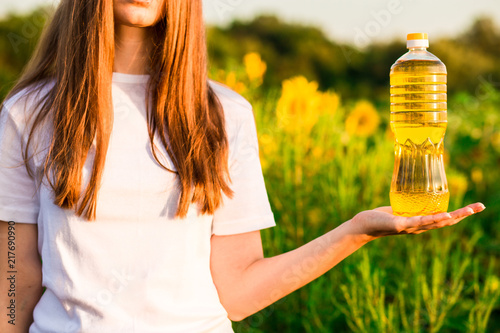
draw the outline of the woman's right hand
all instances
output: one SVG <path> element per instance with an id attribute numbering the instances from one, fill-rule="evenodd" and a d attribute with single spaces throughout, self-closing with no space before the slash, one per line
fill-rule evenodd
<path id="1" fill-rule="evenodd" d="M 456 224 L 465 218 L 476 213 L 483 211 L 486 207 L 481 203 L 475 203 L 449 213 L 442 213 L 433 215 L 423 216 L 406 217 L 393 215 L 391 207 L 380 207 L 373 210 L 364 211 L 356 215 L 351 221 L 352 226 L 357 233 L 368 236 L 372 239 L 393 235 L 410 234 L 419 234 L 429 230 L 436 229 Z"/>

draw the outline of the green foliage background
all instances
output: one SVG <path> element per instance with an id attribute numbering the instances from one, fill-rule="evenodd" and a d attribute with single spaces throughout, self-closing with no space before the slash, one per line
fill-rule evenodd
<path id="1" fill-rule="evenodd" d="M 377 240 L 355 253 L 325 275 L 260 312 L 233 326 L 237 332 L 500 332 L 500 230 L 500 92 L 500 32 L 491 19 L 479 18 L 465 32 L 452 38 L 431 41 L 431 50 L 447 65 L 449 84 L 449 124 L 445 144 L 447 151 L 447 175 L 460 181 L 462 190 L 452 194 L 451 209 L 466 203 L 481 201 L 488 207 L 486 211 L 456 226 L 414 237 L 395 237 Z M 393 160 L 392 141 L 387 135 L 389 100 L 389 67 L 406 51 L 403 40 L 371 45 L 363 50 L 330 40 L 316 28 L 285 23 L 272 16 L 262 16 L 248 22 L 234 22 L 226 28 L 208 27 L 208 38 L 212 74 L 233 72 L 246 88 L 244 94 L 254 106 L 259 135 L 266 134 L 272 139 L 262 147 L 262 158 L 269 167 L 265 168 L 266 183 L 278 226 L 262 232 L 266 255 L 270 256 L 294 249 L 332 229 L 362 210 L 389 204 L 388 195 Z M 318 158 L 300 144 L 292 144 L 296 138 L 279 125 L 275 112 L 283 81 L 300 74 L 317 83 L 322 91 L 331 90 L 341 96 L 342 103 L 334 115 L 322 117 L 315 125 L 309 137 L 308 144 L 334 153 L 333 157 Z M 29 59 L 49 14 L 43 8 L 26 15 L 10 15 L 0 20 L 0 99 L 4 98 Z M 345 120 L 357 100 L 370 100 L 376 107 L 382 120 L 379 130 L 370 137 L 345 136 Z M 267 64 L 267 72 L 261 85 L 252 84 L 245 75 L 242 60 L 248 52 L 258 52 Z M 272 145 L 273 154 L 266 154 L 268 145 Z"/>

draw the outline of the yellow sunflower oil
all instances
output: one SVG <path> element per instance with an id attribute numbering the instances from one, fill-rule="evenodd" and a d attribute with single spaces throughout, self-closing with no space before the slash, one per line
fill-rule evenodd
<path id="1" fill-rule="evenodd" d="M 390 125 L 395 137 L 395 163 L 391 186 L 390 197 L 392 209 L 395 215 L 407 216 L 428 215 L 448 211 L 449 193 L 445 172 L 443 156 L 444 152 L 443 142 L 447 126 L 447 75 L 446 66 L 435 56 L 426 50 L 429 46 L 427 34 L 417 33 L 407 35 L 407 46 L 409 51 L 400 58 L 396 62 L 391 68 L 390 75 L 391 110 Z"/>

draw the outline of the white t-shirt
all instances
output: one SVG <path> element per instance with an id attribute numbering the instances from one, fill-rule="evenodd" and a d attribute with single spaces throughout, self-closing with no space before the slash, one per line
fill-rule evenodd
<path id="1" fill-rule="evenodd" d="M 224 204 L 213 216 L 201 215 L 196 205 L 191 206 L 186 219 L 175 219 L 179 194 L 176 175 L 161 168 L 151 155 L 145 108 L 145 93 L 148 76 L 129 75 L 113 73 L 114 124 L 102 182 L 97 201 L 97 221 L 89 222 L 76 216 L 72 210 L 61 209 L 53 203 L 53 193 L 45 180 L 32 180 L 27 174 L 21 155 L 22 142 L 26 142 L 27 115 L 32 113 L 36 95 L 28 99 L 23 91 L 7 101 L 0 116 L 0 220 L 38 224 L 38 249 L 42 257 L 43 284 L 46 290 L 34 311 L 34 322 L 30 328 L 30 333 L 64 332 L 142 332 L 233 332 L 227 313 L 221 304 L 210 271 L 210 235 L 229 235 L 264 229 L 275 225 L 266 192 L 259 159 L 255 125 L 251 105 L 236 93 L 216 83 L 210 82 L 224 107 L 229 145 L 229 160 L 231 187 L 235 193 L 232 199 L 224 198 Z M 39 171 L 51 132 L 47 129 L 37 140 L 36 153 L 32 161 L 35 171 Z M 88 178 L 92 156 L 91 152 L 83 173 L 84 183 Z M 174 168 L 165 151 L 160 149 L 168 166 Z"/>

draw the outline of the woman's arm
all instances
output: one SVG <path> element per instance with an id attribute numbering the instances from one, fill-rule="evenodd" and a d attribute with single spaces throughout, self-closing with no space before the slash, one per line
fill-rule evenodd
<path id="1" fill-rule="evenodd" d="M 0 319 L 0 332 L 28 332 L 29 327 L 33 321 L 33 309 L 40 299 L 42 292 L 42 278 L 41 263 L 37 248 L 38 236 L 37 224 L 8 223 L 0 220 Z"/>
<path id="2" fill-rule="evenodd" d="M 350 220 L 322 236 L 292 251 L 274 257 L 264 258 L 259 231 L 227 236 L 212 236 L 211 245 L 211 272 L 221 301 L 232 321 L 239 321 L 266 307 L 322 275 L 359 248 L 370 241 L 383 236 L 399 234 L 417 234 L 427 230 L 439 228 L 457 223 L 464 218 L 484 209 L 483 204 L 474 204 L 451 213 L 444 213 L 431 216 L 406 218 L 392 215 L 390 208 L 385 207 L 360 213 Z"/>

